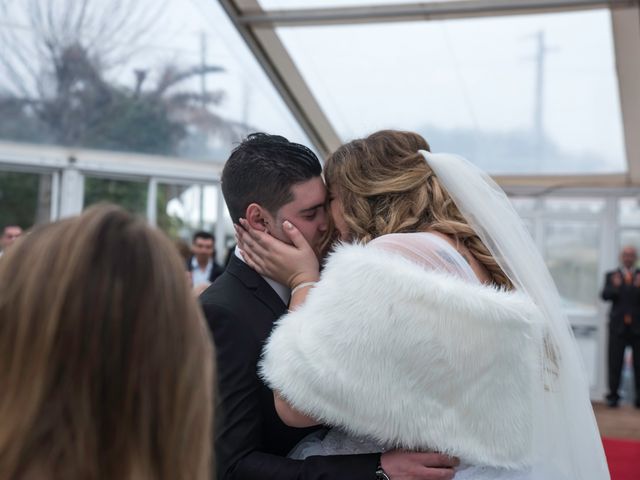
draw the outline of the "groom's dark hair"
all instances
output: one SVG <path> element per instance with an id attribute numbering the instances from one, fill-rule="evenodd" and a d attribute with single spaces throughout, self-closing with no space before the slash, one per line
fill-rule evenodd
<path id="1" fill-rule="evenodd" d="M 247 207 L 252 203 L 258 203 L 274 216 L 279 208 L 294 199 L 291 190 L 292 186 L 321 175 L 322 168 L 318 157 L 308 148 L 303 145 L 291 142 L 284 137 L 262 133 L 252 133 L 233 150 L 223 169 L 221 180 L 222 192 L 233 222 L 237 223 L 245 214 Z"/>

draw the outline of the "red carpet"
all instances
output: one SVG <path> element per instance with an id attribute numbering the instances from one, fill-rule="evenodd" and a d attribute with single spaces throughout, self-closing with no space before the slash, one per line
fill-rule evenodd
<path id="1" fill-rule="evenodd" d="M 607 438 L 603 438 L 603 443 L 611 475 L 611 480 L 640 480 L 640 441 Z"/>

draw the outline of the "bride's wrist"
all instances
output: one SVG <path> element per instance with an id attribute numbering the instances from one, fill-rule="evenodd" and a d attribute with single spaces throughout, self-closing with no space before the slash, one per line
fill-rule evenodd
<path id="1" fill-rule="evenodd" d="M 298 291 L 300 291 L 304 289 L 313 287 L 317 282 L 315 281 L 306 281 L 308 282 L 303 282 L 298 284 L 291 289 L 291 296 L 295 295 Z"/>
<path id="2" fill-rule="evenodd" d="M 292 290 L 303 283 L 314 283 L 318 281 L 320 276 L 318 272 L 306 272 L 296 275 L 292 276 L 288 282 L 289 286 Z"/>
<path id="3" fill-rule="evenodd" d="M 292 277 L 289 282 L 289 286 L 293 291 L 297 288 L 301 288 L 301 284 L 311 284 L 316 283 L 319 279 L 319 272 L 312 272 L 311 271 L 307 272 L 301 273 Z"/>

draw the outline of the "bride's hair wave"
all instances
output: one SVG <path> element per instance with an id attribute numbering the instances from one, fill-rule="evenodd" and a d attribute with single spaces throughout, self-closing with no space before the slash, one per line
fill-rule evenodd
<path id="1" fill-rule="evenodd" d="M 470 226 L 419 151 L 424 150 L 431 151 L 428 142 L 418 134 L 404 131 L 382 130 L 362 139 L 356 139 L 338 148 L 325 162 L 324 175 L 330 195 L 339 195 L 342 201 L 344 218 L 353 240 L 364 243 L 384 234 L 422 231 L 427 229 L 451 236 L 464 245 L 487 270 L 495 284 L 511 289 L 513 285 L 474 230 Z"/>

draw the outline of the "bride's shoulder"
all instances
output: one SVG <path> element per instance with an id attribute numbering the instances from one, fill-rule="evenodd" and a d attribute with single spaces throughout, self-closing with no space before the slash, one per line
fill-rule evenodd
<path id="1" fill-rule="evenodd" d="M 405 246 L 426 246 L 431 245 L 436 246 L 441 245 L 443 241 L 448 243 L 440 237 L 445 235 L 443 235 L 432 232 L 424 231 L 420 231 L 418 232 L 394 233 L 381 235 L 370 241 L 368 245 L 373 246 L 396 245 Z"/>
<path id="2" fill-rule="evenodd" d="M 422 231 L 418 232 L 398 233 L 385 234 L 377 237 L 366 244 L 355 243 L 351 244 L 342 244 L 336 247 L 331 256 L 334 264 L 340 259 L 348 258 L 352 261 L 358 257 L 368 261 L 374 259 L 378 261 L 400 260 L 401 258 L 414 264 L 418 264 L 421 268 L 428 267 L 428 269 L 452 272 L 463 271 L 469 267 L 451 242 L 446 240 L 443 235 L 432 232 Z"/>
<path id="3" fill-rule="evenodd" d="M 455 241 L 446 235 L 431 231 L 422 231 L 409 233 L 397 233 L 380 236 L 368 244 L 373 247 L 399 254 L 411 261 L 426 269 L 449 273 L 473 281 L 483 280 L 480 271 L 476 272 L 474 266 L 464 254 L 458 250 Z"/>
<path id="4" fill-rule="evenodd" d="M 440 257 L 444 256 L 448 257 L 457 252 L 455 247 L 450 240 L 446 239 L 444 235 L 431 232 L 412 232 L 408 233 L 393 233 L 380 236 L 369 242 L 368 246 L 402 254 L 409 253 L 431 256 L 436 256 Z"/>

